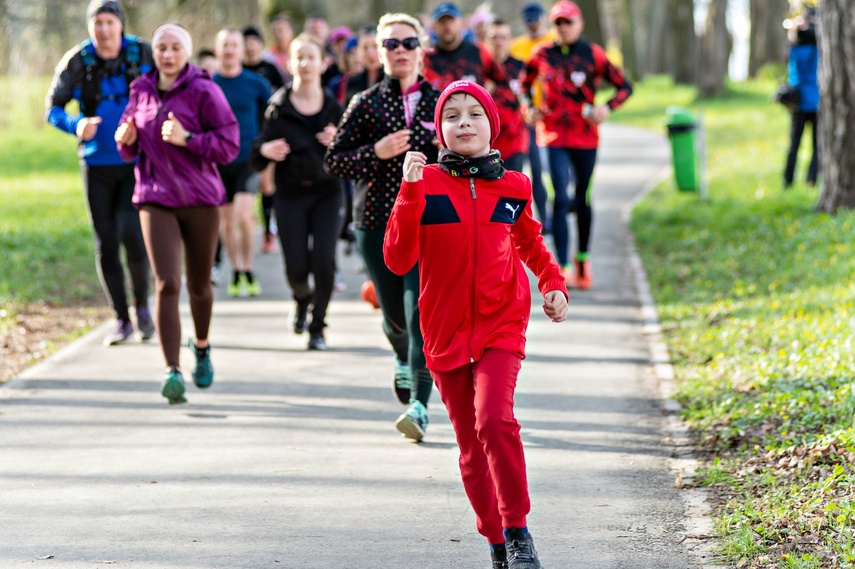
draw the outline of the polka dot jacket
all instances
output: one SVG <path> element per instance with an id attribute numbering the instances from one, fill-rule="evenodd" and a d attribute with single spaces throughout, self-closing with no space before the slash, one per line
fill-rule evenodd
<path id="1" fill-rule="evenodd" d="M 385 136 L 405 128 L 410 128 L 410 151 L 420 151 L 426 155 L 429 163 L 437 162 L 438 148 L 435 144 L 434 108 L 440 93 L 420 77 L 418 83 L 407 93 L 402 92 L 399 81 L 388 76 L 365 91 L 353 97 L 338 127 L 338 131 L 326 153 L 324 165 L 328 172 L 339 177 L 356 180 L 353 210 L 354 222 L 358 228 L 367 229 L 385 228 L 402 182 L 405 152 L 388 160 L 379 160 L 374 151 L 374 144 Z"/>

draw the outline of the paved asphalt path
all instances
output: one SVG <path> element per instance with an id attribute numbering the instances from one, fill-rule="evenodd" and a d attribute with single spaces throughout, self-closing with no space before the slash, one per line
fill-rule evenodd
<path id="1" fill-rule="evenodd" d="M 362 277 L 356 255 L 340 259 L 348 290 L 335 296 L 329 318 L 327 353 L 306 351 L 306 337 L 290 333 L 290 302 L 279 254 L 258 256 L 257 264 L 265 294 L 255 299 L 226 299 L 224 285 L 218 288 L 211 334 L 216 381 L 205 393 L 189 386 L 187 405 L 169 407 L 158 393 L 163 361 L 157 343 L 102 347 L 106 325 L 0 389 L 0 567 L 93 568 L 103 565 L 165 569 L 263 568 L 364 569 L 489 568 L 489 556 L 461 487 L 454 436 L 436 392 L 430 402 L 431 423 L 423 445 L 400 438 L 392 423 L 403 409 L 391 395 L 392 354 L 381 332 L 379 313 L 357 299 Z M 527 456 L 533 506 L 529 524 L 546 569 L 683 569 L 696 566 L 683 544 L 684 504 L 673 484 L 663 410 L 653 375 L 628 255 L 622 211 L 669 162 L 665 140 L 654 133 L 609 125 L 605 130 L 594 186 L 593 290 L 571 293 L 570 319 L 561 325 L 548 322 L 536 300 L 516 400 Z M 192 354 L 184 347 L 181 360 L 189 370 Z M 186 303 L 182 308 L 186 334 L 191 332 Z"/>

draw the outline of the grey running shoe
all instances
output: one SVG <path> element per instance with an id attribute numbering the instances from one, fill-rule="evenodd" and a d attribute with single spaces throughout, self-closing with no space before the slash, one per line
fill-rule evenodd
<path id="1" fill-rule="evenodd" d="M 425 407 L 419 400 L 412 400 L 409 407 L 398 419 L 395 424 L 396 428 L 401 432 L 404 437 L 420 442 L 423 438 L 429 421 L 428 415 Z"/>
<path id="2" fill-rule="evenodd" d="M 505 543 L 507 555 L 507 569 L 541 569 L 541 565 L 538 559 L 531 534 L 519 528 L 509 528 L 505 530 Z"/>
<path id="3" fill-rule="evenodd" d="M 308 344 L 308 349 L 311 350 L 323 351 L 327 349 L 327 348 L 323 334 L 319 332 L 311 332 Z"/>
<path id="4" fill-rule="evenodd" d="M 118 320 L 115 329 L 105 338 L 104 343 L 105 346 L 112 346 L 120 344 L 129 339 L 133 333 L 134 328 L 130 321 L 122 320 Z"/>
<path id="5" fill-rule="evenodd" d="M 144 306 L 142 307 L 138 307 L 136 311 L 137 319 L 137 324 L 139 331 L 141 340 L 145 341 L 151 339 L 155 334 L 155 325 L 150 310 L 148 306 Z"/>

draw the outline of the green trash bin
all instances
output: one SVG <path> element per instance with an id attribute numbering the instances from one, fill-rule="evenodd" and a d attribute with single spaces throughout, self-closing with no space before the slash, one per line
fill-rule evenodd
<path id="1" fill-rule="evenodd" d="M 699 187 L 697 172 L 696 133 L 697 122 L 695 118 L 687 109 L 679 107 L 668 107 L 666 111 L 667 115 L 666 124 L 672 152 L 672 162 L 677 186 L 680 191 L 697 191 Z"/>

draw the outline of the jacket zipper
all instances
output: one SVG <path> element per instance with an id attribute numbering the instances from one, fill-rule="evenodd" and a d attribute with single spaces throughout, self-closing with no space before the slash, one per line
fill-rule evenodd
<path id="1" fill-rule="evenodd" d="M 471 308 L 469 341 L 470 363 L 475 363 L 474 354 L 472 348 L 472 340 L 474 336 L 475 327 L 476 307 L 476 295 L 477 289 L 476 284 L 477 280 L 478 256 L 478 221 L 475 185 L 474 178 L 470 177 L 469 183 L 472 200 L 473 241 L 472 256 L 472 275 L 470 285 L 470 306 Z"/>
<path id="2" fill-rule="evenodd" d="M 173 177 L 178 185 L 182 195 L 184 204 L 185 206 L 189 206 L 188 195 L 179 177 L 176 173 L 170 158 L 169 153 L 169 148 L 167 147 L 164 154 L 166 159 L 167 165 Z M 162 99 L 159 105 L 159 112 L 165 111 Z M 166 142 L 167 145 L 172 143 Z M 167 116 L 168 118 L 168 111 Z"/>

